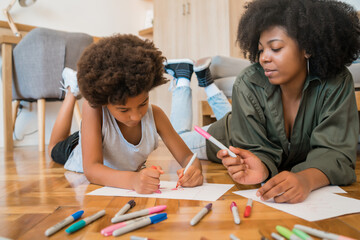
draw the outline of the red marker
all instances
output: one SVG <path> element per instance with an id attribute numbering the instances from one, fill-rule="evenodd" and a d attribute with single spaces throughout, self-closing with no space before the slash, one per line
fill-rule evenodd
<path id="1" fill-rule="evenodd" d="M 249 197 L 247 204 L 245 208 L 244 215 L 244 217 L 249 217 L 251 212 L 252 206 L 252 201 L 254 201 L 250 198 Z"/>

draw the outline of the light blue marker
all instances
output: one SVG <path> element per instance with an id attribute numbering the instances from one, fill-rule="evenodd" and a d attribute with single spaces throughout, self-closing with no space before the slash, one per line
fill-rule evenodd
<path id="1" fill-rule="evenodd" d="M 93 215 L 83 219 L 73 224 L 68 228 L 64 231 L 67 232 L 69 234 L 74 232 L 80 229 L 94 221 L 105 215 L 105 210 L 102 210 Z"/>
<path id="2" fill-rule="evenodd" d="M 84 212 L 85 211 L 81 210 L 77 212 L 66 218 L 62 221 L 49 228 L 45 231 L 45 235 L 48 236 L 50 236 L 58 231 L 67 225 L 75 221 L 81 217 Z"/>

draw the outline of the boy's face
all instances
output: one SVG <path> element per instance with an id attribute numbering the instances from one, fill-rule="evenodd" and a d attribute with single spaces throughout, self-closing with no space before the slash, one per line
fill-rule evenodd
<path id="1" fill-rule="evenodd" d="M 118 105 L 108 104 L 107 107 L 110 112 L 116 119 L 119 123 L 131 128 L 131 127 L 135 127 L 142 122 L 141 121 L 141 120 L 146 113 L 148 109 L 149 101 L 149 96 L 148 92 L 143 92 L 137 96 L 128 98 L 125 105 Z"/>

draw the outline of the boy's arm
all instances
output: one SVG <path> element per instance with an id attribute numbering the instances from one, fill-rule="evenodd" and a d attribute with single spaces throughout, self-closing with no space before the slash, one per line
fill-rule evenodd
<path id="1" fill-rule="evenodd" d="M 91 183 L 102 185 L 123 188 L 135 190 L 140 193 L 151 193 L 158 190 L 158 186 L 159 172 L 153 169 L 145 169 L 140 172 L 122 171 L 116 170 L 103 165 L 102 142 L 102 135 L 101 131 L 102 121 L 102 108 L 92 108 L 85 99 L 83 107 L 81 130 L 82 138 L 81 136 L 82 152 L 84 174 Z"/>
<path id="2" fill-rule="evenodd" d="M 152 105 L 153 113 L 157 131 L 160 136 L 169 150 L 181 166 L 184 169 L 190 160 L 193 154 L 182 139 L 177 133 L 174 129 L 171 123 L 166 115 L 158 106 Z M 196 159 L 192 165 L 186 173 L 187 176 L 183 176 L 185 177 L 179 181 L 180 185 L 185 186 L 195 186 L 203 184 L 202 168 L 199 159 Z M 185 183 L 188 179 L 190 182 Z M 181 175 L 181 171 L 177 173 Z"/>

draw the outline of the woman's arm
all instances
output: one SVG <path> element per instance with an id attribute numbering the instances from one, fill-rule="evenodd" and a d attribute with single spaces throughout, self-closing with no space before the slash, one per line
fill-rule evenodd
<path id="1" fill-rule="evenodd" d="M 123 171 L 116 170 L 108 167 L 103 164 L 102 143 L 102 135 L 101 131 L 102 121 L 102 108 L 92 108 L 87 101 L 84 101 L 83 106 L 83 117 L 81 127 L 81 135 L 82 153 L 84 174 L 91 183 L 102 185 L 128 189 L 132 189 L 140 193 L 152 193 L 158 190 L 160 172 L 154 169 L 145 169 L 139 172 Z"/>
<path id="2" fill-rule="evenodd" d="M 181 166 L 181 167 L 185 168 L 187 164 L 190 160 L 193 154 L 184 142 L 181 137 L 177 134 L 167 116 L 159 107 L 152 105 L 153 113 L 157 131 L 160 136 L 169 150 Z M 202 185 L 203 182 L 202 169 L 199 159 L 196 159 L 192 165 L 187 171 L 185 175 L 178 181 L 181 186 L 195 186 Z M 177 172 L 180 176 L 183 170 L 183 169 Z"/>

